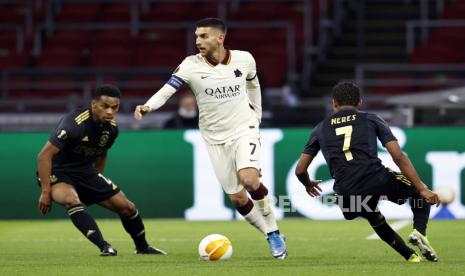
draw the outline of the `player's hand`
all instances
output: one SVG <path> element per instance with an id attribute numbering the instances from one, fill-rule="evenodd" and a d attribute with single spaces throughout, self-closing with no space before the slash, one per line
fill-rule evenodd
<path id="1" fill-rule="evenodd" d="M 51 207 L 52 201 L 51 196 L 51 192 L 42 192 L 39 199 L 39 208 L 40 212 L 44 215 L 49 212 L 51 211 Z"/>
<path id="2" fill-rule="evenodd" d="M 315 197 L 320 196 L 320 192 L 322 192 L 321 186 L 320 188 L 318 184 L 322 182 L 322 180 L 310 180 L 310 185 L 306 185 L 305 187 L 307 192 L 311 197 Z"/>
<path id="3" fill-rule="evenodd" d="M 435 193 L 434 193 L 428 189 L 423 189 L 425 190 L 420 191 L 421 196 L 425 198 L 428 203 L 434 205 L 432 204 L 436 204 L 436 206 L 439 206 L 440 204 L 440 200 L 437 194 Z"/>
<path id="4" fill-rule="evenodd" d="M 136 120 L 141 120 L 143 116 L 149 112 L 150 112 L 150 108 L 147 106 L 141 105 L 137 105 L 134 112 L 134 116 Z"/>

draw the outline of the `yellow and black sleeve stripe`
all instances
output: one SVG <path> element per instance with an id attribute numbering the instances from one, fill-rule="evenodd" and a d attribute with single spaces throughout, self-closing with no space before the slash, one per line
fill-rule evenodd
<path id="1" fill-rule="evenodd" d="M 88 119 L 90 115 L 89 110 L 87 110 L 85 111 L 80 114 L 75 118 L 75 123 L 76 121 L 77 125 L 79 125 L 84 121 Z"/>

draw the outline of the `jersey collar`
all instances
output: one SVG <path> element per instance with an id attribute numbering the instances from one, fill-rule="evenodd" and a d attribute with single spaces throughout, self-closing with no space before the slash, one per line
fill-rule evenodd
<path id="1" fill-rule="evenodd" d="M 352 111 L 356 111 L 359 110 L 355 107 L 349 106 L 343 106 L 345 107 L 340 107 L 340 108 L 337 112 L 333 113 L 335 114 L 339 113 L 343 111 L 348 111 L 348 110 Z"/>
<path id="2" fill-rule="evenodd" d="M 221 62 L 221 64 L 226 65 L 228 65 L 230 62 L 231 58 L 231 54 L 229 49 L 226 49 L 226 54 L 224 58 Z M 219 63 L 213 60 L 208 57 L 206 57 L 204 58 L 207 63 L 208 64 L 213 67 L 214 67 L 219 64 Z"/>

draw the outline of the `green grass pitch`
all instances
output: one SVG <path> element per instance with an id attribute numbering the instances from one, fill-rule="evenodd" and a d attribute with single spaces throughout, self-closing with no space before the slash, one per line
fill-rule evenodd
<path id="1" fill-rule="evenodd" d="M 396 253 L 380 240 L 365 240 L 372 232 L 368 223 L 362 220 L 350 221 L 316 221 L 301 219 L 287 219 L 280 222 L 281 231 L 287 236 L 289 253 L 289 257 L 283 261 L 273 259 L 269 254 L 267 244 L 262 236 L 245 222 L 236 221 L 228 222 L 188 222 L 181 220 L 145 220 L 148 239 L 154 245 L 168 251 L 168 256 L 142 256 L 133 254 L 134 246 L 118 220 L 97 220 L 105 237 L 118 251 L 118 257 L 99 257 L 97 248 L 90 244 L 74 227 L 69 220 L 15 221 L 0 221 L 0 275 L 250 275 L 353 275 L 367 274 L 374 275 L 465 275 L 465 221 L 431 221 L 429 225 L 429 239 L 437 251 L 440 259 L 438 263 L 425 262 L 417 264 L 407 263 Z M 232 259 L 222 262 L 208 262 L 200 260 L 197 254 L 197 246 L 202 237 L 214 233 L 222 233 L 231 239 L 234 251 Z M 398 231 L 405 239 L 411 228 L 406 227 Z"/>

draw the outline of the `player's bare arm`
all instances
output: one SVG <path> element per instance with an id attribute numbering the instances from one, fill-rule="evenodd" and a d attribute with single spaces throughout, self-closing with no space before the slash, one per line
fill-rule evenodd
<path id="1" fill-rule="evenodd" d="M 313 160 L 314 157 L 311 155 L 303 153 L 300 158 L 296 167 L 295 172 L 296 175 L 299 180 L 304 186 L 305 187 L 308 194 L 313 197 L 319 196 L 322 189 L 321 189 L 318 184 L 322 181 L 318 180 L 311 180 L 308 174 L 307 170 Z"/>
<path id="2" fill-rule="evenodd" d="M 438 195 L 429 190 L 427 186 L 423 183 L 413 165 L 408 157 L 400 148 L 398 142 L 394 140 L 389 142 L 385 144 L 385 146 L 392 158 L 403 174 L 412 182 L 415 187 L 426 200 L 430 203 L 439 205 L 440 201 L 439 200 Z"/>
<path id="3" fill-rule="evenodd" d="M 106 166 L 107 160 L 108 150 L 107 150 L 103 152 L 101 156 L 97 157 L 95 163 L 95 167 L 98 171 L 99 173 L 103 174 L 104 170 Z"/>
<path id="4" fill-rule="evenodd" d="M 52 204 L 51 191 L 50 179 L 52 164 L 52 159 L 54 155 L 59 154 L 57 153 L 61 150 L 49 142 L 47 142 L 42 149 L 39 154 L 37 159 L 38 163 L 38 170 L 41 186 L 41 194 L 39 200 L 39 209 L 42 214 L 45 214 L 51 211 L 51 202 Z"/>

